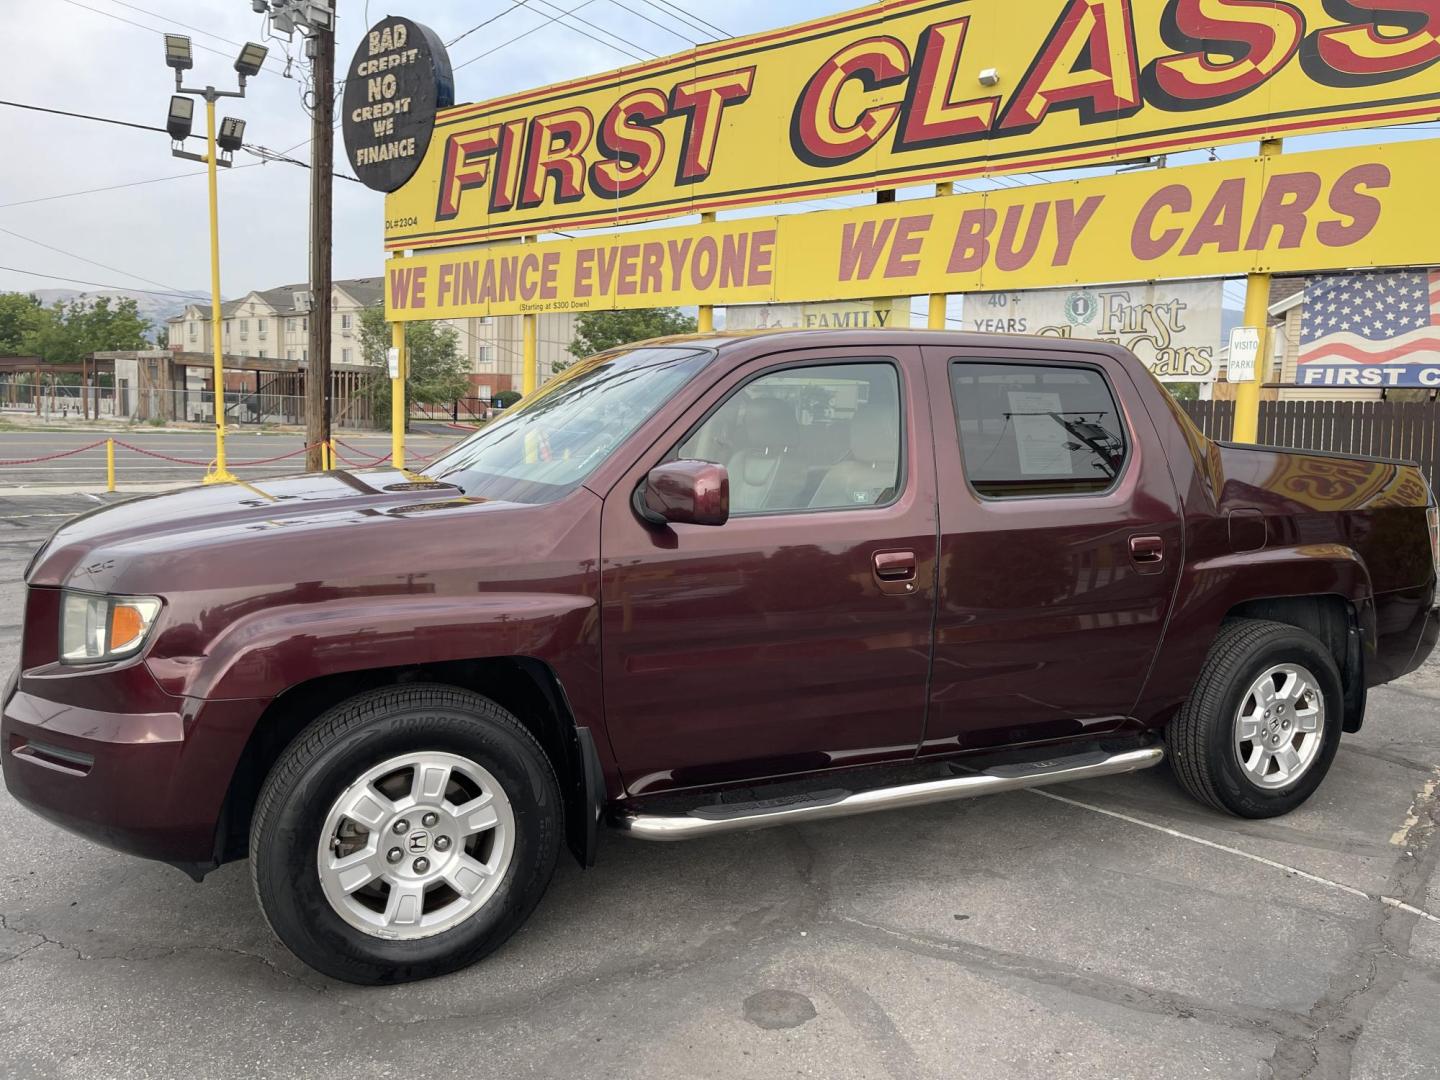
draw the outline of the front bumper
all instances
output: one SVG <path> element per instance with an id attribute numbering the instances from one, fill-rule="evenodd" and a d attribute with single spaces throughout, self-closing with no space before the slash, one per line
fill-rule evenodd
<path id="1" fill-rule="evenodd" d="M 23 804 L 41 816 L 90 839 L 125 852 L 194 868 L 217 863 L 217 828 L 236 763 L 263 708 L 263 702 L 168 698 L 174 711 L 122 712 L 60 702 L 28 691 L 26 678 L 6 694 L 0 726 L 0 760 L 7 789 Z"/>

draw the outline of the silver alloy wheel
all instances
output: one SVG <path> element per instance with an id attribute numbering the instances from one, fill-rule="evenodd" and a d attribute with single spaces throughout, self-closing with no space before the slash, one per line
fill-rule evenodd
<path id="1" fill-rule="evenodd" d="M 1258 787 L 1274 790 L 1290 785 L 1305 773 L 1318 757 L 1325 731 L 1325 704 L 1324 695 L 1314 675 L 1299 664 L 1285 663 L 1271 667 L 1258 677 L 1242 699 L 1234 721 L 1234 747 L 1238 760 L 1248 779 Z"/>
<path id="2" fill-rule="evenodd" d="M 324 895 L 338 915 L 354 928 L 380 938 L 410 940 L 436 935 L 455 926 L 478 912 L 497 890 L 512 857 L 516 827 L 513 808 L 499 782 L 489 771 L 465 757 L 437 751 L 421 751 L 394 757 L 365 771 L 340 793 L 326 817 L 317 854 L 317 867 Z"/>

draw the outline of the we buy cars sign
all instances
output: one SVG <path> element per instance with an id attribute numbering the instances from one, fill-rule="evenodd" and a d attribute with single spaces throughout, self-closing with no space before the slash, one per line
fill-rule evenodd
<path id="1" fill-rule="evenodd" d="M 698 212 L 967 177 L 1059 168 L 1280 136 L 1425 120 L 1440 116 L 1440 1 L 1424 0 L 888 0 L 781 30 L 738 38 L 594 76 L 477 104 L 439 109 L 432 138 L 412 180 L 386 199 L 386 246 L 413 249 L 583 228 L 607 227 Z"/>
<path id="2" fill-rule="evenodd" d="M 385 309 L 390 321 L 666 305 L 834 302 L 853 299 L 1231 276 L 1260 272 L 1294 273 L 1362 266 L 1402 266 L 1433 261 L 1440 239 L 1434 220 L 1434 163 L 1440 159 L 1440 140 L 1255 157 L 803 214 L 774 215 L 530 243 L 435 251 L 388 261 Z M 1173 352 L 1173 339 L 1156 358 L 1168 375 L 1204 380 L 1212 369 L 1207 359 Z M 1147 322 L 1137 293 L 1127 301 L 1112 295 L 1111 326 Z M 1151 312 L 1177 327 L 1178 310 Z"/>

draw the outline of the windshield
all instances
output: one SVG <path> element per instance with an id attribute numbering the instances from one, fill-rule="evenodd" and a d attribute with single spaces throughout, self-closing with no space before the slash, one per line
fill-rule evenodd
<path id="1" fill-rule="evenodd" d="M 714 356 L 710 350 L 671 346 L 642 348 L 594 357 L 573 365 L 530 398 L 468 438 L 425 470 L 427 476 L 458 486 L 469 496 L 528 503 L 545 503 L 573 491 L 609 454 Z"/>

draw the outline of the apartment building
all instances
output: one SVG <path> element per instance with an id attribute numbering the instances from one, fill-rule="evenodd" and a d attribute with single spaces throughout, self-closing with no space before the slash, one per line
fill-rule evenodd
<path id="1" fill-rule="evenodd" d="M 301 283 L 252 292 L 221 306 L 222 348 L 227 355 L 260 358 L 280 358 L 307 363 L 310 308 L 308 284 Z M 443 320 L 457 330 L 460 352 L 467 358 L 475 395 L 488 398 L 502 391 L 522 389 L 522 330 L 520 317 L 488 317 Z M 336 280 L 332 297 L 331 366 L 358 366 L 366 363 L 361 350 L 360 317 L 366 308 L 383 304 L 383 277 Z M 568 346 L 576 331 L 573 313 L 543 314 L 538 319 L 538 363 L 541 384 L 572 359 Z M 172 353 L 212 353 L 210 305 L 193 304 L 168 322 L 168 344 Z"/>
<path id="2" fill-rule="evenodd" d="M 458 332 L 460 349 L 469 361 L 472 382 L 477 396 L 487 398 L 506 390 L 521 391 L 523 384 L 522 359 L 523 355 L 522 320 L 518 315 L 447 320 Z M 574 359 L 568 347 L 576 332 L 576 315 L 572 313 L 545 313 L 537 317 L 537 355 L 539 381 L 541 385 Z"/>
<path id="3" fill-rule="evenodd" d="M 222 351 L 229 355 L 262 358 L 279 358 L 307 363 L 310 305 L 309 285 L 301 283 L 252 292 L 221 305 Z M 359 366 L 365 363 L 360 344 L 360 316 L 365 308 L 378 305 L 383 301 L 383 278 L 346 279 L 332 283 L 331 365 Z M 168 321 L 168 344 L 172 352 L 209 354 L 212 349 L 211 306 L 194 303 Z"/>

